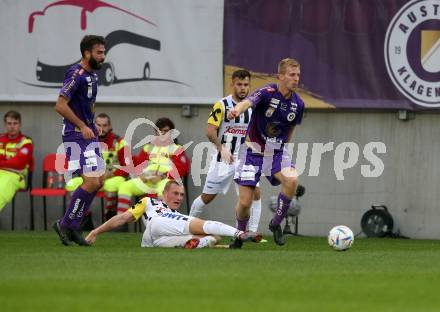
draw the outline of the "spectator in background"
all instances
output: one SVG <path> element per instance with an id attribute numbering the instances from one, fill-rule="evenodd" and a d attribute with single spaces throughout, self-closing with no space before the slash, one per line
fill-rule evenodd
<path id="1" fill-rule="evenodd" d="M 181 145 L 176 144 L 173 140 L 170 130 L 175 129 L 174 123 L 168 118 L 163 117 L 157 120 L 155 124 L 158 130 L 154 139 L 151 143 L 145 145 L 139 154 L 134 160 L 135 166 L 147 162 L 140 176 L 122 183 L 119 188 L 118 193 L 118 207 L 117 205 L 118 214 L 124 213 L 131 205 L 131 198 L 134 196 L 139 196 L 147 194 L 151 197 L 161 197 L 166 184 L 170 180 L 180 178 L 186 176 L 189 172 L 190 162 Z"/>
<path id="2" fill-rule="evenodd" d="M 15 111 L 8 111 L 4 116 L 4 123 L 6 132 L 0 136 L 0 211 L 11 201 L 18 190 L 26 187 L 26 177 L 32 165 L 33 144 L 31 139 L 21 133 L 21 115 Z"/>

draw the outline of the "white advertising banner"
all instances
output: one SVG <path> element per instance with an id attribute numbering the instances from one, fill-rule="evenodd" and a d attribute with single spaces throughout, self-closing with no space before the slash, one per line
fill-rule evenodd
<path id="1" fill-rule="evenodd" d="M 82 37 L 87 34 L 97 34 L 105 37 L 107 42 L 106 62 L 98 74 L 99 80 L 98 102 L 125 103 L 169 103 L 202 104 L 211 103 L 222 96 L 223 88 L 223 36 L 223 1 L 213 0 L 104 0 L 66 0 L 62 1 L 50 0 L 0 0 L 0 36 L 2 44 L 0 51 L 0 63 L 2 71 L 0 78 L 0 101 L 55 101 L 65 73 L 69 66 L 79 61 L 81 57 L 79 45 Z"/>

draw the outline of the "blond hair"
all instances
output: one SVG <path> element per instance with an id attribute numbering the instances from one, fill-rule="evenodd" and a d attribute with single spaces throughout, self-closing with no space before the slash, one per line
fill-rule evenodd
<path id="1" fill-rule="evenodd" d="M 286 58 L 282 60 L 281 60 L 278 65 L 278 72 L 279 74 L 283 74 L 286 72 L 286 68 L 290 66 L 300 68 L 300 64 L 296 59 L 290 58 Z"/>
<path id="2" fill-rule="evenodd" d="M 184 187 L 183 184 L 180 183 L 175 180 L 169 180 L 166 184 L 164 188 L 164 192 L 168 191 L 171 187 L 172 185 L 176 185 L 182 187 Z"/>

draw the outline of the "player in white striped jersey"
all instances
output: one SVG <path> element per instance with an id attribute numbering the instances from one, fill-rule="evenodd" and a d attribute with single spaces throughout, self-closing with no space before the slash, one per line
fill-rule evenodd
<path id="1" fill-rule="evenodd" d="M 146 229 L 143 235 L 141 247 L 173 247 L 196 248 L 211 247 L 217 244 L 223 235 L 235 238 L 241 241 L 252 241 L 257 242 L 261 241 L 262 237 L 261 233 L 251 232 L 244 232 L 223 223 L 214 221 L 207 221 L 182 214 L 177 211 L 183 201 L 184 195 L 184 187 L 174 180 L 170 180 L 166 185 L 163 194 L 163 200 L 158 200 L 146 197 L 122 214 L 117 215 L 112 218 L 99 227 L 89 233 L 85 240 L 92 245 L 96 240 L 97 235 L 114 229 L 124 224 L 137 221 L 141 216 Z"/>
<path id="2" fill-rule="evenodd" d="M 232 181 L 235 171 L 234 159 L 238 159 L 238 154 L 240 146 L 244 143 L 246 132 L 252 112 L 251 107 L 237 118 L 230 120 L 226 118 L 228 111 L 232 109 L 236 104 L 246 98 L 250 89 L 250 80 L 251 76 L 249 72 L 245 70 L 238 70 L 233 72 L 231 86 L 234 92 L 214 104 L 213 109 L 208 120 L 207 124 L 206 134 L 208 138 L 216 147 L 217 151 L 212 158 L 203 190 L 201 195 L 197 197 L 191 205 L 190 216 L 199 216 L 202 212 L 205 206 L 208 204 L 220 193 L 226 194 Z M 248 225 L 249 231 L 257 231 L 261 212 L 261 200 L 259 187 L 257 186 L 251 209 L 251 213 Z"/>

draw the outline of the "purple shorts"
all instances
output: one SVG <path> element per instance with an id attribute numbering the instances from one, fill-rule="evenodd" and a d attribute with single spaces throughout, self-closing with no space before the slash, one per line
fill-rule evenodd
<path id="1" fill-rule="evenodd" d="M 105 170 L 105 162 L 102 158 L 101 154 L 100 143 L 97 137 L 90 140 L 83 139 L 81 133 L 75 133 L 63 137 L 63 143 L 68 165 L 69 174 L 91 174 Z"/>
<path id="2" fill-rule="evenodd" d="M 295 167 L 293 163 L 291 154 L 284 151 L 275 152 L 273 155 L 265 155 L 257 154 L 252 152 L 251 148 L 241 149 L 239 160 L 237 164 L 234 180 L 237 184 L 245 186 L 256 186 L 260 179 L 261 175 L 265 175 L 270 183 L 275 186 L 281 183 L 273 176 L 284 168 Z"/>

